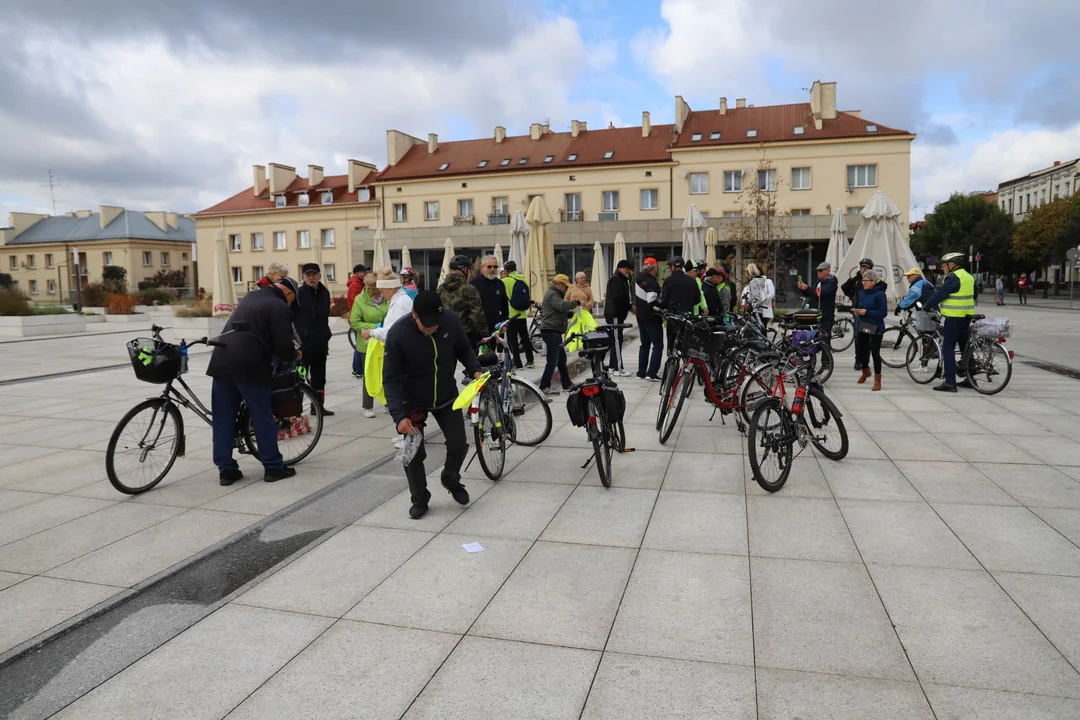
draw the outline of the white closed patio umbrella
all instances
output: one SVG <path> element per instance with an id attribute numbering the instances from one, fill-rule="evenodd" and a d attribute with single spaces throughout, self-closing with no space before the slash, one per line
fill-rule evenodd
<path id="1" fill-rule="evenodd" d="M 717 263 L 716 251 L 717 239 L 716 228 L 708 227 L 705 238 L 706 256 L 706 264 L 708 268 L 716 267 Z"/>
<path id="2" fill-rule="evenodd" d="M 625 241 L 622 232 L 616 234 L 614 244 L 612 263 L 611 269 L 613 274 L 616 270 L 619 262 L 628 259 Z"/>
<path id="3" fill-rule="evenodd" d="M 687 215 L 683 222 L 682 257 L 686 260 L 701 261 L 705 256 L 705 235 L 708 225 L 696 205 L 690 204 Z"/>
<path id="4" fill-rule="evenodd" d="M 526 246 L 529 227 L 526 221 L 524 212 L 519 210 L 512 216 L 510 224 L 510 240 L 508 260 L 515 263 L 518 268 L 519 272 L 523 270 L 526 256 Z"/>
<path id="5" fill-rule="evenodd" d="M 919 265 L 909 246 L 906 235 L 898 220 L 901 214 L 900 210 L 883 191 L 877 191 L 861 213 L 863 221 L 836 274 L 841 283 L 854 275 L 862 258 L 871 258 L 874 262 L 874 268 L 888 285 L 886 292 L 889 299 L 894 302 L 904 298 L 909 288 L 909 284 L 903 274 L 908 268 Z"/>
<path id="6" fill-rule="evenodd" d="M 311 244 L 312 262 L 319 265 L 321 272 L 323 269 L 323 263 L 321 242 L 321 238 L 316 237 Z M 301 280 L 297 282 L 302 282 L 302 278 Z"/>
<path id="7" fill-rule="evenodd" d="M 504 264 L 504 257 L 502 248 L 500 243 L 496 243 L 493 252 L 493 254 L 497 260 L 500 268 L 501 269 Z"/>
<path id="8" fill-rule="evenodd" d="M 530 287 L 531 296 L 535 302 L 540 303 L 555 273 L 554 255 L 550 228 L 553 218 L 542 197 L 538 196 L 534 198 L 528 209 L 525 218 L 530 228 L 523 272 Z"/>
<path id="9" fill-rule="evenodd" d="M 825 260 L 832 266 L 833 272 L 837 273 L 846 254 L 850 244 L 847 238 L 847 226 L 842 209 L 838 208 L 834 213 L 830 231 L 830 238 Z"/>
<path id="10" fill-rule="evenodd" d="M 455 253 L 453 243 L 450 237 L 447 237 L 444 243 L 444 257 L 442 262 L 438 284 L 441 285 L 450 272 L 450 262 Z"/>
<path id="11" fill-rule="evenodd" d="M 604 301 L 607 281 L 608 277 L 605 271 L 606 265 L 604 261 L 604 255 L 603 248 L 600 242 L 596 241 L 593 248 L 593 257 L 590 282 L 592 287 L 593 298 L 596 303 L 601 303 Z"/>
<path id="12" fill-rule="evenodd" d="M 391 267 L 391 260 L 387 246 L 385 234 L 383 228 L 378 228 L 374 234 L 373 243 L 373 270 L 377 270 Z"/>
<path id="13" fill-rule="evenodd" d="M 237 304 L 236 290 L 233 281 L 229 258 L 229 250 L 225 233 L 223 229 L 219 229 L 215 237 L 215 264 L 213 278 L 212 293 L 213 303 L 212 312 L 215 316 L 230 314 Z"/>
<path id="14" fill-rule="evenodd" d="M 403 246 L 401 253 L 401 269 L 408 267 L 412 267 L 411 254 L 407 246 Z"/>

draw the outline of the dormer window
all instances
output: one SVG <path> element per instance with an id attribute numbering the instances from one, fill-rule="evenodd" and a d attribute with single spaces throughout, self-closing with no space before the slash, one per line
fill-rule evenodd
<path id="1" fill-rule="evenodd" d="M 510 158 L 505 158 L 500 162 L 500 166 L 506 166 L 510 164 L 511 160 Z"/>
<path id="2" fill-rule="evenodd" d="M 866 126 L 866 132 L 870 133 L 874 133 L 878 132 L 878 126 L 877 126 L 873 124 L 870 124 Z"/>
<path id="3" fill-rule="evenodd" d="M 281 207 L 285 207 L 287 201 L 286 196 L 282 194 L 275 195 L 275 206 L 279 208 Z"/>
<path id="4" fill-rule="evenodd" d="M 719 131 L 714 131 L 710 133 L 710 140 L 717 140 L 721 138 L 721 132 Z"/>
<path id="5" fill-rule="evenodd" d="M 478 164 L 477 168 L 483 168 L 487 166 L 488 164 L 488 160 L 481 160 Z"/>
<path id="6" fill-rule="evenodd" d="M 358 188 L 358 201 L 363 202 L 367 202 L 371 200 L 371 195 L 370 188 L 366 187 Z"/>
<path id="7" fill-rule="evenodd" d="M 546 155 L 544 159 L 543 163 L 550 163 L 553 161 L 554 157 L 553 155 Z"/>
<path id="8" fill-rule="evenodd" d="M 796 135 L 801 135 L 805 133 L 805 126 L 800 125 L 793 127 L 793 133 Z"/>
<path id="9" fill-rule="evenodd" d="M 443 163 L 443 164 L 439 166 L 438 170 L 440 171 L 444 171 L 449 167 L 450 163 Z"/>
<path id="10" fill-rule="evenodd" d="M 603 159 L 612 159 L 615 153 L 613 150 L 609 150 L 611 151 L 604 152 Z"/>
<path id="11" fill-rule="evenodd" d="M 527 157 L 523 157 L 518 161 L 518 165 L 523 165 L 527 163 L 528 159 Z"/>
<path id="12" fill-rule="evenodd" d="M 571 162 L 576 161 L 577 157 L 578 159 L 578 155 L 577 153 L 573 153 L 568 156 L 568 161 Z"/>
<path id="13" fill-rule="evenodd" d="M 748 129 L 746 135 L 748 138 L 752 138 L 757 137 L 758 131 L 755 129 Z"/>
<path id="14" fill-rule="evenodd" d="M 321 200 L 321 204 L 325 205 L 328 204 L 332 204 L 333 200 L 333 192 L 329 190 L 325 190 L 320 193 Z"/>
<path id="15" fill-rule="evenodd" d="M 695 142 L 701 141 L 703 136 L 702 133 L 693 133 L 691 137 L 691 140 Z"/>
<path id="16" fill-rule="evenodd" d="M 310 202 L 310 198 L 308 194 L 305 192 L 297 195 L 299 206 L 308 206 Z"/>

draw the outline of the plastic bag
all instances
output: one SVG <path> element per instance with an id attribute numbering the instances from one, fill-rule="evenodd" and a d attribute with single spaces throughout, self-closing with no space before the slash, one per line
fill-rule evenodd
<path id="1" fill-rule="evenodd" d="M 404 435 L 402 446 L 398 451 L 397 458 L 405 467 L 409 466 L 416 455 L 423 441 L 423 432 L 421 428 L 415 428 L 414 433 Z"/>
<path id="2" fill-rule="evenodd" d="M 373 398 L 381 404 L 385 405 L 386 401 L 383 389 L 383 376 L 384 344 L 374 338 L 369 338 L 365 354 L 364 381 L 366 390 L 369 396 Z"/>
<path id="3" fill-rule="evenodd" d="M 580 307 L 576 312 L 573 320 L 568 328 L 566 337 L 577 334 L 584 334 L 596 329 L 598 325 L 593 315 L 588 311 Z M 566 348 L 567 352 L 575 352 L 581 349 L 583 341 L 579 338 L 570 342 Z"/>

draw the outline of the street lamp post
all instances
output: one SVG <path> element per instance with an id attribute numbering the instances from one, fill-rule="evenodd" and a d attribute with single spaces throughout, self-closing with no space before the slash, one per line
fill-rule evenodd
<path id="1" fill-rule="evenodd" d="M 73 247 L 73 256 L 76 279 L 76 301 L 74 309 L 77 311 L 81 311 L 81 271 L 78 247 L 77 245 Z"/>

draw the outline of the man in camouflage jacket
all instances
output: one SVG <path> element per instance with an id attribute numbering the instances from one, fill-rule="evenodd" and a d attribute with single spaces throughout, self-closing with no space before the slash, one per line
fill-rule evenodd
<path id="1" fill-rule="evenodd" d="M 467 280 L 473 264 L 466 256 L 457 255 L 450 260 L 450 273 L 437 290 L 444 307 L 458 314 L 471 345 L 475 350 L 488 330 L 487 322 L 478 290 Z"/>

